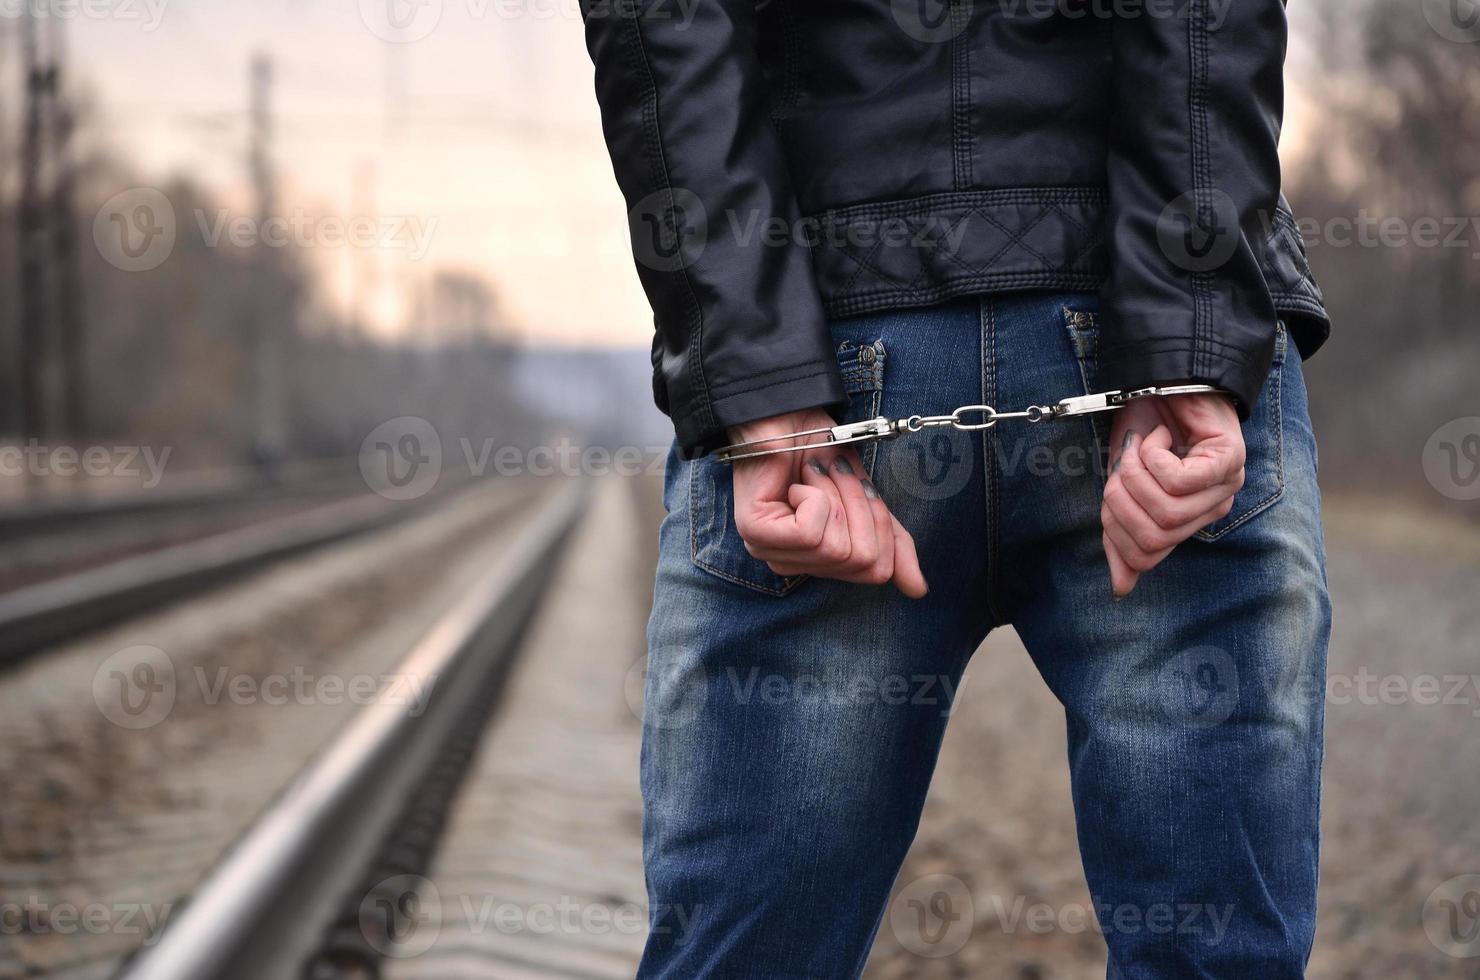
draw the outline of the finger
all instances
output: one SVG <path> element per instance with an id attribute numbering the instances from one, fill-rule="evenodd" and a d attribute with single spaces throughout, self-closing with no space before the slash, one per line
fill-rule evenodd
<path id="1" fill-rule="evenodd" d="M 815 549 L 823 542 L 834 507 L 828 495 L 821 489 L 795 483 L 786 489 L 786 501 L 763 501 L 748 504 L 749 490 L 738 482 L 735 487 L 735 517 L 737 530 L 747 545 L 794 551 Z"/>
<path id="2" fill-rule="evenodd" d="M 929 587 L 919 563 L 916 546 L 913 537 L 892 514 L 890 518 L 894 550 L 894 571 L 892 580 L 901 593 L 912 599 L 922 598 L 928 593 Z M 868 583 L 873 581 L 872 573 L 854 573 L 823 563 L 790 563 L 783 560 L 767 562 L 772 571 L 784 577 L 804 574 L 856 583 Z"/>
<path id="3" fill-rule="evenodd" d="M 1114 505 L 1108 497 L 1102 511 L 1102 526 L 1115 542 L 1121 555 L 1134 570 L 1141 573 L 1148 571 L 1171 551 L 1179 541 L 1165 541 L 1161 536 L 1167 533 L 1153 525 L 1147 516 L 1136 507 L 1139 516 L 1132 516 L 1130 525 L 1116 510 L 1126 508 L 1127 495 L 1114 498 Z M 1149 527 L 1153 530 L 1148 533 L 1145 527 Z"/>
<path id="4" fill-rule="evenodd" d="M 1137 581 L 1138 575 L 1124 560 L 1107 531 L 1101 536 L 1107 559 L 1113 596 L 1117 599 L 1123 598 L 1133 590 Z"/>
<path id="5" fill-rule="evenodd" d="M 1121 522 L 1145 551 L 1152 551 L 1178 543 L 1221 515 L 1218 511 L 1233 497 L 1234 489 L 1223 484 L 1186 496 L 1175 496 L 1167 492 L 1145 466 L 1146 445 L 1154 438 L 1160 439 L 1167 431 L 1160 427 L 1137 449 L 1133 446 L 1123 454 L 1115 470 L 1115 477 L 1128 499 L 1115 499 L 1113 508 Z M 1112 496 L 1107 482 L 1107 497 Z"/>
<path id="6" fill-rule="evenodd" d="M 814 577 L 832 579 L 858 584 L 881 585 L 873 566 L 863 569 L 855 569 L 846 564 L 807 558 L 797 559 L 795 553 L 778 552 L 766 557 L 752 553 L 763 561 L 778 575 L 787 576 L 803 574 Z"/>
<path id="7" fill-rule="evenodd" d="M 1141 459 L 1146 468 L 1167 493 L 1177 496 L 1186 496 L 1220 486 L 1241 483 L 1243 462 L 1241 455 L 1231 441 L 1225 442 L 1217 438 L 1205 440 L 1193 446 L 1185 457 L 1172 452 L 1172 435 L 1165 426 L 1159 426 L 1146 440 Z"/>
<path id="8" fill-rule="evenodd" d="M 1106 553 L 1106 563 L 1110 569 L 1110 593 L 1117 600 L 1121 600 L 1131 593 L 1139 576 L 1127 561 L 1116 536 L 1124 533 L 1110 509 L 1109 503 L 1103 502 L 1100 506 L 1100 523 L 1104 530 L 1099 537 Z M 1113 499 L 1115 493 L 1123 493 L 1119 475 L 1119 461 L 1110 465 L 1110 476 L 1106 482 L 1106 498 Z M 1133 433 L 1126 430 L 1119 447 L 1119 455 L 1123 456 L 1131 443 Z"/>
<path id="9" fill-rule="evenodd" d="M 878 558 L 870 570 L 873 578 L 879 584 L 887 583 L 893 578 L 895 561 L 894 526 L 892 515 L 877 488 L 867 476 L 862 476 L 861 483 L 865 498 L 869 501 L 874 523 L 875 537 L 878 543 Z M 861 461 L 854 460 L 854 465 L 862 472 Z"/>
<path id="10" fill-rule="evenodd" d="M 912 536 L 897 519 L 890 515 L 894 545 L 894 567 L 893 582 L 900 591 L 909 598 L 916 599 L 923 598 L 928 592 L 929 588 L 919 562 L 916 546 Z"/>
<path id="11" fill-rule="evenodd" d="M 871 569 L 860 572 L 856 571 L 849 571 L 834 565 L 819 566 L 790 564 L 782 561 L 766 563 L 773 573 L 783 577 L 791 577 L 799 575 L 807 575 L 814 578 L 827 579 L 862 585 L 879 585 Z"/>
<path id="12" fill-rule="evenodd" d="M 807 573 L 820 572 L 847 562 L 853 550 L 845 509 L 839 489 L 829 474 L 830 454 L 810 453 L 800 469 L 801 483 L 793 484 L 789 494 L 795 498 L 814 496 L 826 502 L 827 512 L 820 532 L 809 523 L 809 534 L 806 540 L 778 535 L 746 534 L 742 529 L 742 538 L 748 553 L 762 561 L 783 563 L 789 568 L 804 569 Z"/>
<path id="13" fill-rule="evenodd" d="M 1112 430 L 1112 438 L 1117 440 L 1112 448 L 1107 475 L 1112 476 L 1117 473 L 1121 466 L 1126 452 L 1135 434 L 1134 430 L 1127 427 L 1121 432 L 1119 424 L 1121 420 L 1117 419 L 1116 430 Z"/>
<path id="14" fill-rule="evenodd" d="M 1194 444 L 1211 438 L 1217 438 L 1239 429 L 1237 412 L 1231 399 L 1224 394 L 1182 396 L 1156 399 L 1163 410 L 1163 419 L 1177 431 L 1181 432 L 1188 444 Z"/>
<path id="15" fill-rule="evenodd" d="M 805 563 L 817 563 L 841 564 L 851 558 L 854 548 L 847 507 L 838 485 L 832 477 L 831 463 L 836 454 L 829 451 L 809 453 L 802 468 L 802 479 L 807 486 L 815 488 L 827 494 L 831 507 L 831 517 L 824 537 L 817 548 L 811 550 L 813 554 L 792 556 L 796 560 Z"/>
<path id="16" fill-rule="evenodd" d="M 1123 487 L 1108 485 L 1101 514 L 1102 526 L 1116 546 L 1118 553 L 1130 568 L 1137 573 L 1147 572 L 1169 554 L 1176 542 L 1167 544 L 1158 539 L 1138 539 L 1127 525 L 1121 513 L 1130 513 L 1132 520 L 1144 526 L 1151 526 L 1157 534 L 1163 534 L 1128 496 Z"/>
<path id="17" fill-rule="evenodd" d="M 858 469 L 846 453 L 839 453 L 833 460 L 827 474 L 836 485 L 841 496 L 847 520 L 847 527 L 852 547 L 851 553 L 845 561 L 849 571 L 863 572 L 872 567 L 878 560 L 880 545 L 874 522 L 871 502 L 864 492 Z"/>

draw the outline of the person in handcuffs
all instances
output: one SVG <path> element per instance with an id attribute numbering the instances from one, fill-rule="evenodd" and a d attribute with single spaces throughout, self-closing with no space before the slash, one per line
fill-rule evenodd
<path id="1" fill-rule="evenodd" d="M 1314 935 L 1323 714 L 1320 699 L 1330 618 L 1303 361 L 1327 338 L 1329 322 L 1281 187 L 1278 154 L 1287 27 L 1283 0 L 1126 5 L 700 0 L 678 15 L 659 0 L 583 8 L 605 136 L 628 210 L 638 271 L 655 313 L 654 394 L 675 424 L 648 651 L 642 768 L 644 857 L 653 923 L 638 975 L 645 978 L 826 978 L 859 976 L 914 834 L 951 706 L 940 699 L 888 696 L 930 678 L 951 693 L 989 630 L 1011 624 L 1065 712 L 1072 793 L 1084 871 L 1097 908 L 1202 907 L 1228 919 L 1226 930 L 1117 930 L 1105 922 L 1109 977 L 1301 977 Z M 793 434 L 880 418 L 949 415 L 958 420 L 855 443 Z M 1009 413 L 1103 392 L 1118 411 L 1027 418 Z M 1028 465 L 1079 456 L 1108 466 Z"/>

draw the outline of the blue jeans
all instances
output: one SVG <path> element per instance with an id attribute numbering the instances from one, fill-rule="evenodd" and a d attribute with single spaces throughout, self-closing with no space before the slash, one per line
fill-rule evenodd
<path id="1" fill-rule="evenodd" d="M 1313 441 L 1299 356 L 1281 328 L 1274 367 L 1245 431 L 1248 476 L 1231 513 L 1179 547 L 1123 601 L 1113 601 L 1099 523 L 1108 417 L 1004 424 L 985 434 L 938 430 L 865 447 L 861 457 L 894 513 L 914 535 L 931 592 L 912 602 L 891 588 L 778 576 L 747 554 L 733 525 L 730 471 L 711 459 L 668 461 L 656 596 L 650 623 L 642 772 L 645 858 L 652 928 L 638 976 L 665 980 L 831 978 L 859 976 L 917 824 L 956 688 L 968 659 L 993 627 L 1013 625 L 1066 714 L 1073 797 L 1083 866 L 1107 942 L 1110 978 L 1301 977 L 1314 934 L 1325 661 L 1330 621 Z M 839 321 L 831 329 L 851 401 L 847 419 L 941 413 L 976 402 L 1013 410 L 1095 390 L 1098 331 L 1093 294 L 1022 293 Z"/>

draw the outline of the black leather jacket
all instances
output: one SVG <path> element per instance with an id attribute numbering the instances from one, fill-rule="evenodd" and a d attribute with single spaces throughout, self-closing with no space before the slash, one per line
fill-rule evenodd
<path id="1" fill-rule="evenodd" d="M 1212 383 L 1233 392 L 1246 414 L 1266 377 L 1280 317 L 1307 357 L 1327 337 L 1329 322 L 1281 189 L 1278 155 L 1287 24 L 1281 0 L 762 0 L 582 0 L 606 140 L 628 205 L 638 270 L 655 313 L 655 394 L 689 456 L 723 444 L 725 427 L 789 410 L 846 403 L 825 318 L 931 304 L 966 294 L 1041 288 L 1099 290 L 1102 317 L 1101 380 L 1123 390 L 1172 380 Z"/>

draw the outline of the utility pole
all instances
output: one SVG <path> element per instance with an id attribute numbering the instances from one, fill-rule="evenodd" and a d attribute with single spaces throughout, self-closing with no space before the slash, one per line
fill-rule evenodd
<path id="1" fill-rule="evenodd" d="M 46 226 L 41 179 L 44 106 L 54 75 L 41 61 L 36 13 L 32 5 L 26 4 L 20 22 L 26 104 L 21 153 L 21 196 L 18 219 L 18 262 L 20 299 L 17 361 L 21 437 L 41 437 L 45 423 L 44 410 L 45 323 L 47 316 L 46 289 Z"/>
<path id="2" fill-rule="evenodd" d="M 275 193 L 271 155 L 272 125 L 271 95 L 273 72 L 270 57 L 259 52 L 252 60 L 249 73 L 250 95 L 250 131 L 248 151 L 248 170 L 254 192 L 258 239 L 254 246 L 252 260 L 252 295 L 249 300 L 249 331 L 254 345 L 256 402 L 255 454 L 258 464 L 271 468 L 281 459 L 284 449 L 284 427 L 282 419 L 282 327 L 278 314 L 282 309 L 273 292 L 283 284 L 272 282 L 275 264 L 272 249 L 263 239 L 267 225 L 275 213 Z"/>
<path id="3" fill-rule="evenodd" d="M 75 178 L 72 144 L 75 119 L 64 88 L 66 48 L 63 17 L 48 18 L 51 62 L 51 82 L 49 87 L 54 187 L 51 201 L 52 239 L 56 315 L 59 335 L 63 384 L 63 432 L 79 445 L 86 433 L 86 372 L 83 352 L 85 321 L 73 201 Z"/>
<path id="4" fill-rule="evenodd" d="M 0 21 L 0 203 L 9 200 L 11 185 L 11 167 L 16 155 L 11 140 L 10 118 L 6 101 L 10 94 L 11 66 L 9 58 L 10 25 L 14 21 Z M 13 394 L 17 387 L 15 376 L 18 352 L 12 348 L 15 332 L 6 328 L 12 318 L 8 303 L 6 309 L 0 312 L 0 334 L 4 339 L 0 346 L 0 438 L 15 432 L 16 420 Z M 0 205 L 0 235 L 10 235 L 8 210 Z"/>

